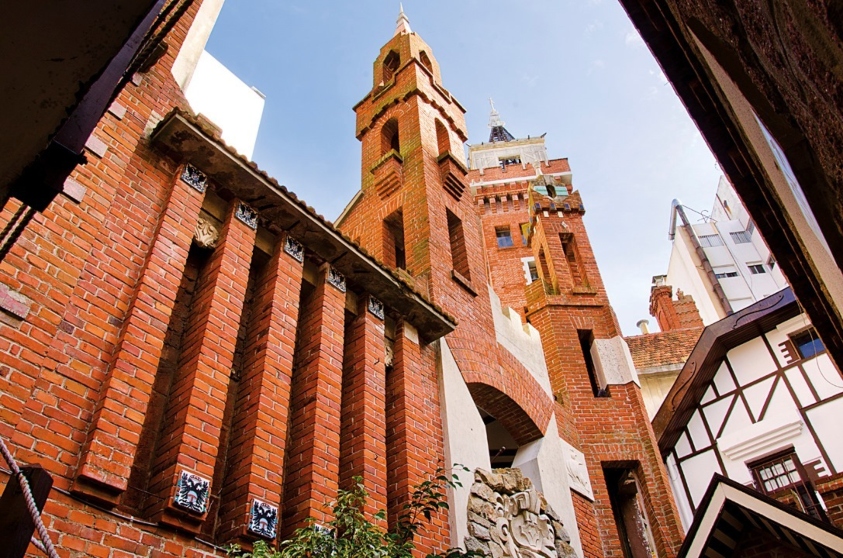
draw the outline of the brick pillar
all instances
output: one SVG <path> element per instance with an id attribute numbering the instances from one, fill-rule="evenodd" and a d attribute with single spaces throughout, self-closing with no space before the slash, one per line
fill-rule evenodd
<path id="1" fill-rule="evenodd" d="M 387 507 L 386 488 L 387 467 L 386 458 L 385 389 L 385 345 L 383 315 L 383 307 L 378 301 L 366 295 L 361 295 L 358 304 L 358 314 L 346 330 L 348 336 L 345 347 L 343 386 L 340 476 L 340 486 L 351 488 L 353 476 L 360 476 L 369 495 L 365 511 L 369 516 Z"/>
<path id="2" fill-rule="evenodd" d="M 83 448 L 73 490 L 111 504 L 126 490 L 151 392 L 180 281 L 183 274 L 204 194 L 180 179 L 176 179 L 160 221 L 133 300 L 116 346 L 114 357 L 102 386 L 86 443 Z"/>
<path id="3" fill-rule="evenodd" d="M 672 296 L 672 287 L 668 285 L 652 286 L 650 300 L 650 314 L 657 319 L 661 331 L 669 331 L 681 328 L 679 317 L 676 310 Z"/>
<path id="4" fill-rule="evenodd" d="M 288 451 L 284 493 L 283 536 L 288 536 L 297 528 L 303 526 L 308 516 L 320 523 L 330 521 L 330 515 L 324 506 L 336 497 L 339 473 L 340 418 L 344 325 L 345 286 L 343 278 L 342 289 L 327 282 L 331 270 L 327 264 L 320 269 L 315 290 L 301 307 L 292 394 L 290 427 L 288 435 Z"/>
<path id="5" fill-rule="evenodd" d="M 394 526 L 405 503 L 409 502 L 414 487 L 431 476 L 439 465 L 451 466 L 440 461 L 444 454 L 437 374 L 434 361 L 422 351 L 417 332 L 408 322 L 400 322 L 397 328 L 394 350 L 394 369 L 387 379 L 386 391 L 387 395 L 386 425 L 387 429 L 387 492 L 389 525 Z M 435 550 L 441 551 L 450 539 L 446 515 L 440 513 L 433 517 L 427 528 L 420 531 L 416 539 L 417 549 L 424 555 Z"/>
<path id="6" fill-rule="evenodd" d="M 236 217 L 239 202 L 234 200 L 220 235 L 220 241 L 207 265 L 192 304 L 191 314 L 184 335 L 178 371 L 172 387 L 159 444 L 153 465 L 149 491 L 161 496 L 162 500 L 152 502 L 150 510 L 162 522 L 192 530 L 203 517 L 200 511 L 186 516 L 173 502 L 175 489 L 183 471 L 210 481 L 213 476 L 239 324 L 248 281 L 256 231 Z"/>
<path id="7" fill-rule="evenodd" d="M 293 365 L 303 266 L 297 258 L 284 250 L 287 242 L 296 243 L 292 239 L 282 238 L 277 244 L 272 258 L 256 281 L 252 315 L 246 337 L 238 399 L 231 430 L 231 442 L 227 460 L 229 464 L 221 499 L 220 526 L 222 540 L 246 535 L 252 505 L 256 499 L 273 508 L 277 519 L 280 505 Z"/>

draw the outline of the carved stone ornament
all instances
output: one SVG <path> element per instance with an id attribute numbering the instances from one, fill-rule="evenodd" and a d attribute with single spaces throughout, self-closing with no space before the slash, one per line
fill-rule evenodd
<path id="1" fill-rule="evenodd" d="M 253 534 L 270 540 L 275 539 L 277 534 L 278 512 L 278 507 L 272 505 L 257 499 L 254 499 L 251 506 L 248 527 L 248 531 Z"/>
<path id="2" fill-rule="evenodd" d="M 258 224 L 258 212 L 243 202 L 239 202 L 236 210 L 235 217 L 248 226 L 256 231 Z"/>
<path id="3" fill-rule="evenodd" d="M 394 341 L 386 337 L 385 342 L 385 368 L 392 368 L 394 365 Z"/>
<path id="4" fill-rule="evenodd" d="M 215 248 L 219 240 L 219 231 L 212 222 L 207 219 L 200 217 L 197 223 L 194 233 L 194 242 L 201 248 Z"/>
<path id="5" fill-rule="evenodd" d="M 594 497 L 589 475 L 585 461 L 585 457 L 583 453 L 572 446 L 563 441 L 566 457 L 566 468 L 568 475 L 570 488 L 593 501 Z"/>
<path id="6" fill-rule="evenodd" d="M 329 267 L 327 278 L 327 282 L 332 285 L 340 291 L 345 293 L 347 289 L 346 286 L 346 282 L 345 278 L 343 274 L 337 271 L 333 267 Z"/>
<path id="7" fill-rule="evenodd" d="M 468 505 L 468 523 L 469 535 L 465 540 L 466 549 L 483 553 L 494 558 L 574 558 L 576 554 L 570 544 L 570 538 L 558 517 L 529 479 L 524 477 L 519 469 L 499 469 L 492 472 L 476 469 Z"/>
<path id="8" fill-rule="evenodd" d="M 384 304 L 376 298 L 370 295 L 368 301 L 368 311 L 373 315 L 381 320 L 384 320 L 385 314 Z"/>
<path id="9" fill-rule="evenodd" d="M 200 514 L 204 514 L 207 510 L 207 506 L 210 488 L 210 481 L 199 476 L 185 471 L 181 471 L 177 484 L 176 491 L 174 498 L 174 504 L 189 511 Z"/>
<path id="10" fill-rule="evenodd" d="M 196 190 L 203 193 L 207 190 L 207 179 L 206 175 L 190 164 L 186 164 L 183 169 L 181 180 L 183 181 Z"/>
<path id="11" fill-rule="evenodd" d="M 295 239 L 288 235 L 285 237 L 284 250 L 285 252 L 296 260 L 302 263 L 304 259 L 304 248 L 302 244 Z"/>

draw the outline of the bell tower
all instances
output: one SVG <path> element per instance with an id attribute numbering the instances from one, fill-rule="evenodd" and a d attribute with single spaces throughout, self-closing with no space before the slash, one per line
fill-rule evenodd
<path id="1" fill-rule="evenodd" d="M 443 85 L 440 69 L 431 49 L 412 29 L 402 8 L 392 38 L 382 47 L 373 67 L 373 88 L 356 106 L 356 135 L 362 144 L 361 190 L 338 220 L 338 227 L 389 266 L 406 271 L 408 280 L 443 306 L 451 306 L 448 293 L 458 288 L 472 298 L 486 290 L 481 238 L 467 184 L 463 145 L 467 138 L 464 109 Z"/>

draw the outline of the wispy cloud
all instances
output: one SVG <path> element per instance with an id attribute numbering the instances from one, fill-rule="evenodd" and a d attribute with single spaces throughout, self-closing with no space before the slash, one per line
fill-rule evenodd
<path id="1" fill-rule="evenodd" d="M 539 75 L 529 75 L 525 73 L 521 77 L 521 81 L 529 87 L 534 87 L 537 82 Z"/>
<path id="2" fill-rule="evenodd" d="M 583 34 L 586 38 L 590 38 L 595 33 L 603 28 L 603 22 L 599 20 L 594 20 L 585 27 Z"/>
<path id="3" fill-rule="evenodd" d="M 591 62 L 588 70 L 587 75 L 590 75 L 596 72 L 602 71 L 605 67 L 605 62 L 601 59 L 596 59 Z"/>

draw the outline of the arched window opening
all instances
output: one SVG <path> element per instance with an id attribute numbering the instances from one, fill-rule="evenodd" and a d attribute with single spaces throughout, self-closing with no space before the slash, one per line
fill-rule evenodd
<path id="1" fill-rule="evenodd" d="M 386 83 L 392 80 L 400 65 L 400 56 L 396 51 L 392 51 L 384 58 L 383 67 L 383 82 Z"/>
<path id="2" fill-rule="evenodd" d="M 442 122 L 437 119 L 435 122 L 435 126 L 437 139 L 438 149 L 438 154 L 441 155 L 445 153 L 450 152 L 450 141 L 448 132 Z"/>
<path id="3" fill-rule="evenodd" d="M 431 61 L 429 57 L 425 51 L 420 51 L 419 58 L 421 63 L 429 72 L 433 73 L 433 67 Z"/>
<path id="4" fill-rule="evenodd" d="M 406 254 L 404 240 L 404 224 L 402 211 L 399 209 L 386 218 L 383 223 L 383 234 L 384 244 L 383 259 L 385 264 L 395 268 L 406 269 Z"/>
<path id="5" fill-rule="evenodd" d="M 381 134 L 382 136 L 382 154 L 385 154 L 391 150 L 394 150 L 395 152 L 400 154 L 399 130 L 397 120 L 393 118 L 384 124 Z"/>

